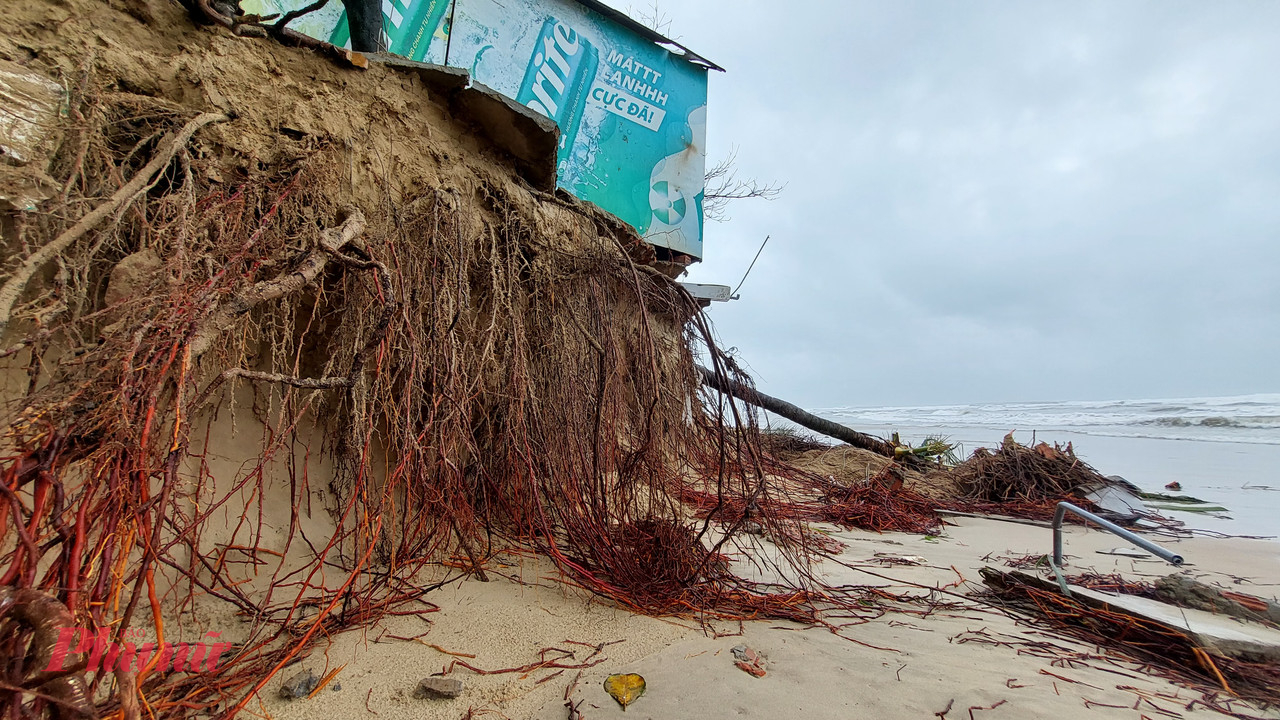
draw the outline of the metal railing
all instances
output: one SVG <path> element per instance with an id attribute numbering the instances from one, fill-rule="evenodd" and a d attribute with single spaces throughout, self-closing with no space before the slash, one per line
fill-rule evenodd
<path id="1" fill-rule="evenodd" d="M 1075 505 L 1066 501 L 1058 503 L 1052 523 L 1053 537 L 1053 555 L 1050 563 L 1064 594 L 1070 596 L 1066 581 L 1060 569 L 1063 563 L 1062 540 L 1062 527 L 1066 512 L 1070 512 L 1120 537 L 1176 566 L 1181 566 L 1185 560 L 1181 556 L 1159 545 Z"/>

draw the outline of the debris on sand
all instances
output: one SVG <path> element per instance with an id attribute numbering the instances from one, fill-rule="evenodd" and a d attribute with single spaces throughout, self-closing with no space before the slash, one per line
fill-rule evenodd
<path id="1" fill-rule="evenodd" d="M 1216 654 L 1202 647 L 1183 629 L 1077 594 L 1066 598 L 1055 583 L 1017 571 L 1007 573 L 988 567 L 979 572 L 990 590 L 990 596 L 1009 609 L 1014 609 L 1037 623 L 1089 644 L 1110 649 L 1144 665 L 1150 673 L 1195 686 L 1206 692 L 1205 697 L 1197 701 L 1225 714 L 1233 714 L 1219 705 L 1215 688 L 1263 707 L 1280 705 L 1280 667 L 1273 662 L 1255 662 Z"/>
<path id="2" fill-rule="evenodd" d="M 604 687 L 607 693 L 617 701 L 625 712 L 626 708 L 644 694 L 647 688 L 645 679 L 639 674 L 629 673 L 631 674 L 616 674 L 608 676 L 604 682 Z"/>
<path id="3" fill-rule="evenodd" d="M 809 451 L 831 449 L 831 444 L 822 441 L 813 436 L 791 428 L 771 428 L 761 433 L 762 447 L 772 454 L 780 456 L 801 453 Z"/>
<path id="4" fill-rule="evenodd" d="M 1039 503 L 1074 497 L 1078 488 L 1108 484 L 1107 478 L 1076 457 L 1071 442 L 1064 446 L 1042 442 L 1034 446 L 1026 446 L 1017 442 L 1010 432 L 995 452 L 984 448 L 976 449 L 970 457 L 951 471 L 965 498 L 998 503 L 1021 502 Z"/>
<path id="5" fill-rule="evenodd" d="M 439 677 L 432 677 L 421 679 L 412 694 L 417 699 L 450 699 L 459 697 L 464 692 L 464 684 L 462 680 L 457 678 Z"/>
<path id="6" fill-rule="evenodd" d="M 755 677 L 764 677 L 767 673 L 765 667 L 766 659 L 764 655 L 745 645 L 740 644 L 732 648 L 731 652 L 735 659 L 735 666 Z"/>
<path id="7" fill-rule="evenodd" d="M 1172 574 L 1156 580 L 1150 595 L 1161 601 L 1178 606 L 1223 614 L 1247 620 L 1269 624 L 1273 626 L 1280 625 L 1280 604 L 1248 594 L 1219 589 L 1182 574 Z"/>
<path id="8" fill-rule="evenodd" d="M 308 697 L 320 683 L 320 678 L 310 669 L 304 669 L 289 677 L 280 688 L 279 695 L 286 699 L 303 699 Z"/>

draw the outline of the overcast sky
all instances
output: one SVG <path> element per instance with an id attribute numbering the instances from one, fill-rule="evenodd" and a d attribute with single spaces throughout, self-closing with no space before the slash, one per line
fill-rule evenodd
<path id="1" fill-rule="evenodd" d="M 708 141 L 712 161 L 737 146 L 740 173 L 788 184 L 780 199 L 731 206 L 731 221 L 706 226 L 706 261 L 693 269 L 688 280 L 736 285 L 765 235 L 773 236 L 736 302 L 715 305 L 711 313 L 725 346 L 736 347 L 764 390 L 809 407 L 940 404 L 1030 400 L 1157 398 L 1280 392 L 1280 2 L 978 2 L 686 0 L 659 6 L 672 17 L 671 34 L 729 70 L 711 77 Z"/>

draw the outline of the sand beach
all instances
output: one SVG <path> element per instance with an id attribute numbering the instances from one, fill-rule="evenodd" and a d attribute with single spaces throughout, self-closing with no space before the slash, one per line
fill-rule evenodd
<path id="1" fill-rule="evenodd" d="M 730 623 L 661 619 L 630 614 L 553 581 L 544 563 L 528 559 L 505 568 L 489 584 L 467 579 L 431 595 L 441 608 L 428 628 L 415 619 L 342 636 L 324 653 L 302 663 L 320 675 L 341 665 L 338 691 L 326 690 L 307 700 L 278 700 L 269 691 L 260 710 L 274 718 L 425 718 L 498 717 L 564 720 L 566 690 L 582 718 L 672 719 L 677 718 L 931 718 L 1063 718 L 1215 717 L 1219 714 L 1201 707 L 1187 707 L 1203 693 L 1148 673 L 1135 664 L 1021 621 L 971 596 L 982 589 L 978 569 L 1049 549 L 1050 530 L 1032 525 L 957 517 L 936 537 L 828 529 L 845 551 L 819 565 L 826 583 L 862 585 L 956 604 L 951 608 L 925 613 L 924 606 L 907 606 L 838 630 L 769 621 Z M 1280 544 L 1255 540 L 1194 538 L 1168 543 L 1187 559 L 1181 571 L 1203 582 L 1272 598 L 1280 587 Z M 609 643 L 595 659 L 601 662 L 583 670 L 540 669 L 518 674 L 480 675 L 456 666 L 450 675 L 466 683 L 461 698 L 424 701 L 411 696 L 419 678 L 443 671 L 454 657 L 422 643 L 475 657 L 466 660 L 482 669 L 501 669 L 538 661 L 540 648 L 559 647 L 588 658 L 598 643 Z M 1178 571 L 1159 560 L 1102 554 L 1125 544 L 1111 534 L 1072 526 L 1065 539 L 1070 572 L 1118 573 L 1133 580 L 1150 580 Z M 624 712 L 602 688 L 605 676 L 622 672 L 642 674 L 648 691 Z M 767 675 L 757 678 L 734 666 L 732 649 L 743 643 L 766 656 Z M 378 640 L 380 635 L 422 633 L 421 642 Z M 1242 713 L 1280 718 L 1276 711 L 1262 712 L 1239 705 Z"/>

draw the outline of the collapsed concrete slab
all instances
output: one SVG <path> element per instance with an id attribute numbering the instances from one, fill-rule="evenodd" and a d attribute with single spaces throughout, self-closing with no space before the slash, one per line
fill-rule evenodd
<path id="1" fill-rule="evenodd" d="M 554 121 L 520 104 L 503 94 L 480 83 L 472 82 L 469 88 L 457 92 L 453 97 L 450 106 L 456 118 L 471 122 L 479 132 L 495 145 L 511 155 L 520 174 L 536 189 L 546 192 L 555 191 L 557 177 L 556 162 L 560 132 Z"/>
<path id="2" fill-rule="evenodd" d="M 1280 662 L 1280 631 L 1258 624 L 1223 615 L 1194 609 L 1178 607 L 1140 596 L 1113 594 L 1071 585 L 1070 589 L 1073 595 L 1104 604 L 1113 609 L 1181 630 L 1193 639 L 1199 646 L 1225 656 L 1255 662 Z"/>
<path id="3" fill-rule="evenodd" d="M 467 87 L 470 82 L 470 74 L 464 69 L 416 61 L 385 53 L 367 54 L 370 61 L 396 71 L 416 74 L 427 88 L 447 99 Z"/>

